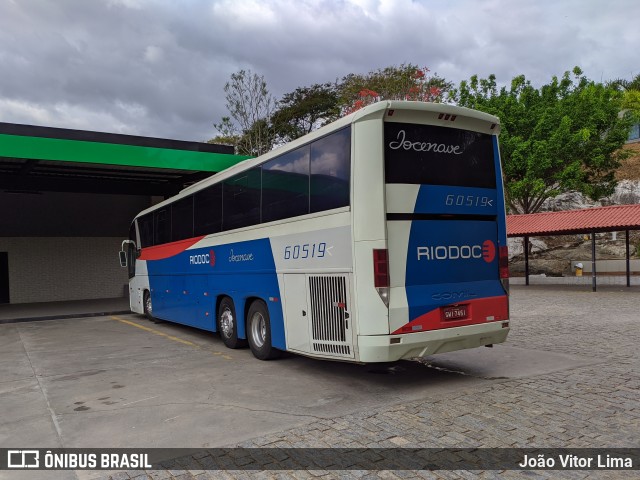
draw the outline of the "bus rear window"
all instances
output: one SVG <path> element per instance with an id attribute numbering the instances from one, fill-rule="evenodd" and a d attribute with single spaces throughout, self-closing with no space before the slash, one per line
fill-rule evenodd
<path id="1" fill-rule="evenodd" d="M 464 186 L 484 188 L 496 188 L 496 178 L 492 135 L 440 126 L 385 122 L 385 171 L 386 183 Z"/>

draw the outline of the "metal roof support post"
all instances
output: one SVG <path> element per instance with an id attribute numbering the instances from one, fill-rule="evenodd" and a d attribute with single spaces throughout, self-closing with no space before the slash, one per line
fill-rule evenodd
<path id="1" fill-rule="evenodd" d="M 529 284 L 529 237 L 525 235 L 524 239 L 524 243 L 525 263 L 525 280 L 527 287 Z"/>
<path id="2" fill-rule="evenodd" d="M 595 235 L 595 231 L 591 231 L 592 249 L 592 292 L 596 292 L 597 288 L 596 281 L 596 252 Z"/>
<path id="3" fill-rule="evenodd" d="M 624 232 L 626 232 L 625 242 L 626 250 L 626 279 L 627 287 L 631 287 L 630 278 L 630 242 L 629 238 L 630 230 L 628 229 Z"/>

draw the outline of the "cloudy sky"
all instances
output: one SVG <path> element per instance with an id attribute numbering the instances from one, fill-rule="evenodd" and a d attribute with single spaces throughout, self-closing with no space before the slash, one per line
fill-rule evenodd
<path id="1" fill-rule="evenodd" d="M 524 74 L 538 85 L 578 64 L 592 80 L 630 79 L 640 73 L 640 0 L 279 0 L 0 0 L 0 121 L 200 141 L 216 135 L 213 124 L 226 114 L 223 86 L 232 73 L 244 68 L 263 75 L 276 98 L 300 86 L 336 80 L 349 73 L 365 73 L 385 66 L 412 63 L 425 66 L 455 84 L 475 73 L 484 76 L 495 72 L 500 83 L 507 83 L 514 75 Z"/>

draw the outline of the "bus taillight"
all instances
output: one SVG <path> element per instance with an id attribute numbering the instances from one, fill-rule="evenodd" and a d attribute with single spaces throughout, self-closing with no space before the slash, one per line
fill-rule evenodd
<path id="1" fill-rule="evenodd" d="M 505 278 L 509 278 L 508 255 L 508 246 L 499 246 L 499 273 L 501 279 Z"/>
<path id="2" fill-rule="evenodd" d="M 509 295 L 509 278 L 508 255 L 508 246 L 499 246 L 499 274 L 501 282 L 506 294 Z"/>
<path id="3" fill-rule="evenodd" d="M 388 307 L 389 303 L 389 277 L 388 254 L 388 249 L 373 249 L 373 256 L 374 285 L 384 304 Z"/>

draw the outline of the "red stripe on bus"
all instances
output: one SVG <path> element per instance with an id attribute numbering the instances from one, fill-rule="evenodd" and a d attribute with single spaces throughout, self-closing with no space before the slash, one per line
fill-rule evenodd
<path id="1" fill-rule="evenodd" d="M 444 305 L 428 312 L 414 319 L 393 332 L 392 334 L 400 334 L 411 333 L 485 323 L 495 321 L 508 320 L 508 296 L 498 296 L 472 300 L 467 301 L 456 304 Z M 468 314 L 466 318 L 460 319 L 448 320 L 444 319 L 442 308 L 451 306 L 453 305 L 466 305 L 468 310 Z"/>
<path id="2" fill-rule="evenodd" d="M 179 254 L 183 252 L 204 238 L 206 236 L 200 236 L 198 237 L 192 238 L 164 244 L 156 246 L 143 248 L 140 256 L 137 260 L 159 260 L 169 258 Z"/>

